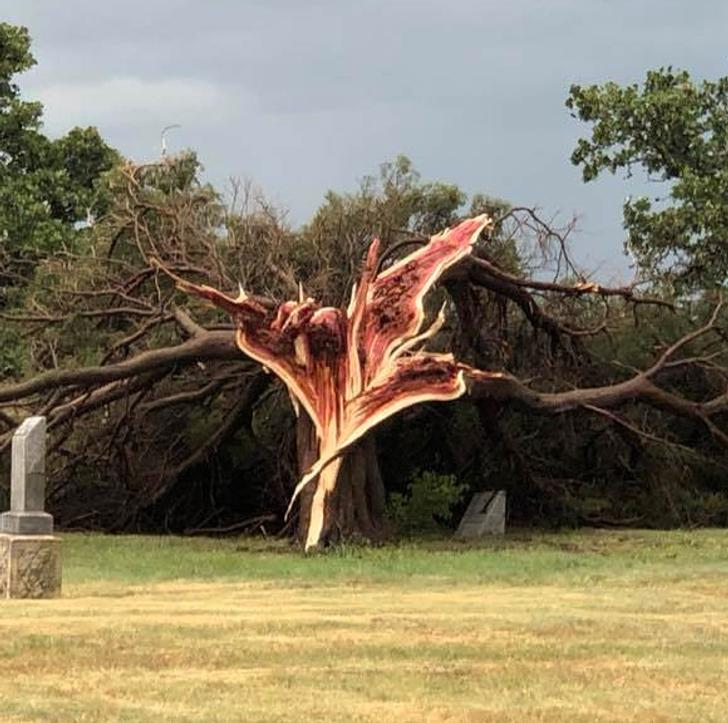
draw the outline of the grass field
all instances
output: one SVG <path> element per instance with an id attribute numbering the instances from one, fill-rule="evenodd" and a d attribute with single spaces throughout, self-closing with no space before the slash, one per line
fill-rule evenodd
<path id="1" fill-rule="evenodd" d="M 477 547 L 433 542 L 375 549 L 349 548 L 307 558 L 277 542 L 64 535 L 64 597 L 53 601 L 7 601 L 0 604 L 0 721 L 14 721 L 458 721 L 728 721 L 728 531 L 591 533 L 515 535 Z"/>

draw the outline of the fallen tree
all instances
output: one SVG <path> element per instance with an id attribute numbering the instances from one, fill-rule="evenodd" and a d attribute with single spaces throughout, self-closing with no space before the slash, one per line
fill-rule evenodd
<path id="1" fill-rule="evenodd" d="M 384 487 L 374 437 L 366 432 L 390 415 L 420 401 L 466 396 L 477 403 L 484 429 L 498 436 L 497 419 L 505 408 L 550 415 L 579 410 L 610 422 L 630 438 L 671 446 L 646 426 L 613 411 L 619 407 L 642 405 L 676 415 L 705 430 L 715 445 L 725 446 L 725 348 L 718 305 L 706 323 L 664 342 L 655 362 L 613 384 L 589 385 L 588 373 L 574 374 L 578 389 L 540 374 L 559 355 L 576 370 L 589 370 L 582 342 L 608 332 L 610 299 L 625 309 L 670 307 L 669 301 L 641 296 L 635 286 L 604 287 L 579 276 L 568 259 L 563 238 L 528 209 L 497 208 L 491 224 L 482 216 L 426 243 L 420 229 L 398 228 L 399 206 L 376 208 L 383 244 L 370 250 L 348 309 L 299 296 L 297 302 L 276 302 L 287 293 L 298 293 L 294 264 L 300 260 L 313 294 L 333 300 L 345 291 L 368 242 L 358 229 L 339 224 L 340 244 L 326 245 L 334 232 L 311 225 L 312 254 L 300 257 L 301 243 L 266 206 L 249 215 L 225 215 L 208 189 L 194 185 L 184 161 L 170 159 L 159 165 L 121 169 L 119 202 L 96 230 L 93 257 L 60 254 L 42 268 L 31 304 L 2 316 L 27 333 L 39 366 L 51 367 L 19 382 L 0 387 L 0 445 L 7 449 L 15 425 L 27 412 L 46 413 L 66 481 L 90 462 L 117 467 L 127 484 L 112 529 L 126 529 L 145 508 L 185 498 L 179 482 L 240 432 L 259 440 L 252 426 L 254 411 L 277 393 L 258 363 L 284 378 L 301 408 L 294 436 L 296 470 L 282 471 L 274 493 L 285 508 L 291 496 L 290 479 L 299 476 L 298 534 L 310 547 L 351 535 L 377 538 L 386 534 Z M 551 280 L 529 278 L 503 255 L 510 235 L 529 227 L 553 239 L 567 271 Z M 482 333 L 496 318 L 509 318 L 514 309 L 549 346 L 529 341 L 536 378 L 522 379 L 507 368 L 512 364 Z M 233 316 L 238 330 L 199 309 L 193 316 L 160 272 L 160 264 L 187 289 L 215 302 Z M 81 325 L 100 346 L 98 364 L 73 368 L 63 365 L 73 350 L 63 344 Z M 670 380 L 689 369 L 700 369 L 712 382 L 699 398 L 687 398 Z M 215 290 L 234 286 L 233 277 L 244 278 L 262 294 L 229 296 Z M 195 416 L 203 431 L 190 441 L 174 410 Z M 417 350 L 424 341 L 446 347 L 450 339 L 459 358 Z M 424 298 L 429 289 L 438 299 L 441 317 Z M 79 439 L 73 436 L 88 418 L 96 421 Z M 507 353 L 522 353 L 515 338 Z M 420 248 L 402 258 L 402 251 L 412 244 Z M 336 276 L 333 271 L 344 266 L 349 275 Z M 286 454 L 277 454 L 276 462 L 286 465 Z M 330 260 L 344 249 L 342 263 Z M 88 514 L 88 499 L 78 514 Z M 227 236 L 219 234 L 223 218 Z"/>
<path id="2" fill-rule="evenodd" d="M 358 285 L 354 287 L 347 310 L 322 306 L 301 293 L 297 302 L 286 302 L 274 310 L 249 297 L 242 288 L 237 298 L 174 276 L 180 289 L 198 295 L 226 311 L 237 322 L 236 343 L 242 352 L 275 372 L 288 389 L 295 407 L 303 407 L 315 429 L 315 454 L 294 491 L 287 511 L 307 484 L 316 483 L 306 516 L 305 549 L 316 548 L 342 528 L 342 515 L 356 516 L 356 509 L 344 511 L 336 496 L 344 453 L 376 425 L 409 406 L 426 401 L 452 401 L 468 391 L 473 395 L 520 405 L 546 414 L 584 408 L 609 417 L 608 409 L 631 401 L 642 401 L 702 422 L 719 443 L 728 446 L 728 437 L 711 419 L 728 408 L 726 393 L 705 402 L 692 402 L 660 389 L 654 380 L 661 372 L 696 360 L 673 360 L 675 353 L 692 341 L 714 329 L 718 306 L 707 325 L 676 342 L 647 370 L 626 381 L 606 387 L 545 394 L 531 390 L 514 377 L 501 372 L 476 370 L 455 360 L 453 356 L 422 351 L 420 347 L 440 329 L 445 322 L 443 309 L 434 322 L 425 325 L 424 296 L 441 276 L 471 254 L 472 247 L 491 220 L 485 215 L 464 221 L 456 227 L 432 238 L 427 244 L 379 273 L 379 239 L 371 244 Z M 592 284 L 581 284 L 570 288 L 551 283 L 521 280 L 502 273 L 489 262 L 475 258 L 475 267 L 516 289 L 541 288 L 578 295 L 589 293 L 634 298 L 631 288 L 611 289 Z M 360 504 L 371 505 L 362 492 Z M 349 470 L 345 484 L 354 476 Z"/>

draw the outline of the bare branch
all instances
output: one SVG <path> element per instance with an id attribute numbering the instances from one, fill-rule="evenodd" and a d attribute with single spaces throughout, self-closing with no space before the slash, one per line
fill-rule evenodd
<path id="1" fill-rule="evenodd" d="M 469 383 L 469 393 L 475 398 L 489 398 L 505 403 L 511 403 L 540 413 L 556 414 L 587 407 L 612 408 L 631 402 L 644 402 L 669 413 L 691 419 L 707 427 L 711 434 L 720 444 L 728 447 L 728 436 L 711 421 L 711 417 L 728 410 L 728 394 L 724 393 L 704 402 L 691 401 L 660 388 L 650 380 L 646 374 L 641 373 L 625 381 L 607 386 L 577 389 L 561 392 L 542 393 L 528 387 L 515 377 L 505 373 L 490 373 L 466 370 Z"/>
<path id="2" fill-rule="evenodd" d="M 667 363 L 675 353 L 690 343 L 714 329 L 718 315 L 722 307 L 723 302 L 720 300 L 713 311 L 707 323 L 701 327 L 683 336 L 666 349 L 658 359 L 649 369 L 645 371 L 645 376 L 649 377 L 653 376 L 666 367 Z"/>
<path id="3" fill-rule="evenodd" d="M 553 292 L 565 296 L 582 296 L 586 295 L 615 296 L 620 297 L 632 303 L 640 303 L 661 306 L 674 310 L 674 304 L 658 298 L 636 296 L 634 286 L 610 287 L 602 286 L 593 282 L 582 281 L 574 285 L 569 285 L 556 282 L 541 281 L 530 279 L 524 279 L 499 269 L 496 265 L 484 258 L 470 257 L 465 261 L 481 268 L 488 274 L 508 284 L 518 287 L 547 292 Z"/>
<path id="4" fill-rule="evenodd" d="M 190 339 L 179 345 L 146 351 L 128 360 L 107 366 L 90 367 L 74 370 L 52 370 L 20 383 L 0 387 L 0 402 L 22 399 L 34 394 L 61 387 L 87 387 L 127 378 L 160 368 L 199 361 L 214 360 L 241 360 L 241 353 L 235 343 L 234 336 L 228 332 L 208 332 Z"/>

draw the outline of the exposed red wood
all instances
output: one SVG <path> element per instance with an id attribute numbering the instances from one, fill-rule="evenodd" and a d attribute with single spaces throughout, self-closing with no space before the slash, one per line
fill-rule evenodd
<path id="1" fill-rule="evenodd" d="M 367 431 L 402 409 L 421 402 L 454 399 L 465 393 L 464 368 L 449 354 L 433 354 L 417 348 L 442 325 L 442 312 L 431 326 L 425 326 L 424 297 L 443 273 L 467 256 L 482 230 L 491 224 L 484 214 L 433 237 L 430 242 L 378 274 L 379 241 L 375 239 L 371 245 L 360 278 L 347 309 L 322 307 L 310 297 L 287 302 L 272 310 L 241 290 L 236 298 L 209 287 L 175 277 L 180 288 L 212 302 L 230 314 L 237 324 L 236 342 L 242 351 L 278 375 L 288 388 L 295 405 L 302 405 L 315 426 L 319 457 L 300 481 L 291 499 L 291 506 L 306 485 L 317 482 L 310 507 L 306 549 L 320 544 L 327 498 L 336 487 L 342 452 L 362 437 Z"/>

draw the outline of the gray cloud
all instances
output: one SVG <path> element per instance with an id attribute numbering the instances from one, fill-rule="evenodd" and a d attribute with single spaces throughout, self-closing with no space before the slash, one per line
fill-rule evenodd
<path id="1" fill-rule="evenodd" d="M 725 73 L 724 37 L 728 8 L 719 0 L 687 3 L 677 0 L 555 0 L 547 1 L 437 0 L 220 0 L 204 3 L 181 0 L 127 0 L 123 2 L 6 0 L 6 20 L 29 26 L 40 65 L 21 81 L 26 93 L 45 101 L 49 132 L 60 133 L 75 125 L 96 125 L 109 140 L 132 158 L 147 159 L 158 153 L 160 128 L 172 122 L 183 126 L 170 135 L 170 146 L 197 148 L 211 178 L 219 183 L 231 175 L 252 176 L 300 222 L 310 214 L 328 188 L 352 188 L 356 179 L 400 151 L 409 154 L 424 176 L 455 181 L 470 191 L 480 190 L 523 203 L 541 205 L 547 212 L 580 213 L 582 232 L 577 241 L 579 257 L 588 265 L 601 265 L 605 274 L 624 273 L 626 263 L 621 257 L 621 203 L 628 187 L 617 178 L 584 185 L 567 159 L 576 138 L 586 130 L 570 118 L 563 105 L 571 82 L 638 81 L 649 67 L 671 64 L 711 78 Z"/>

